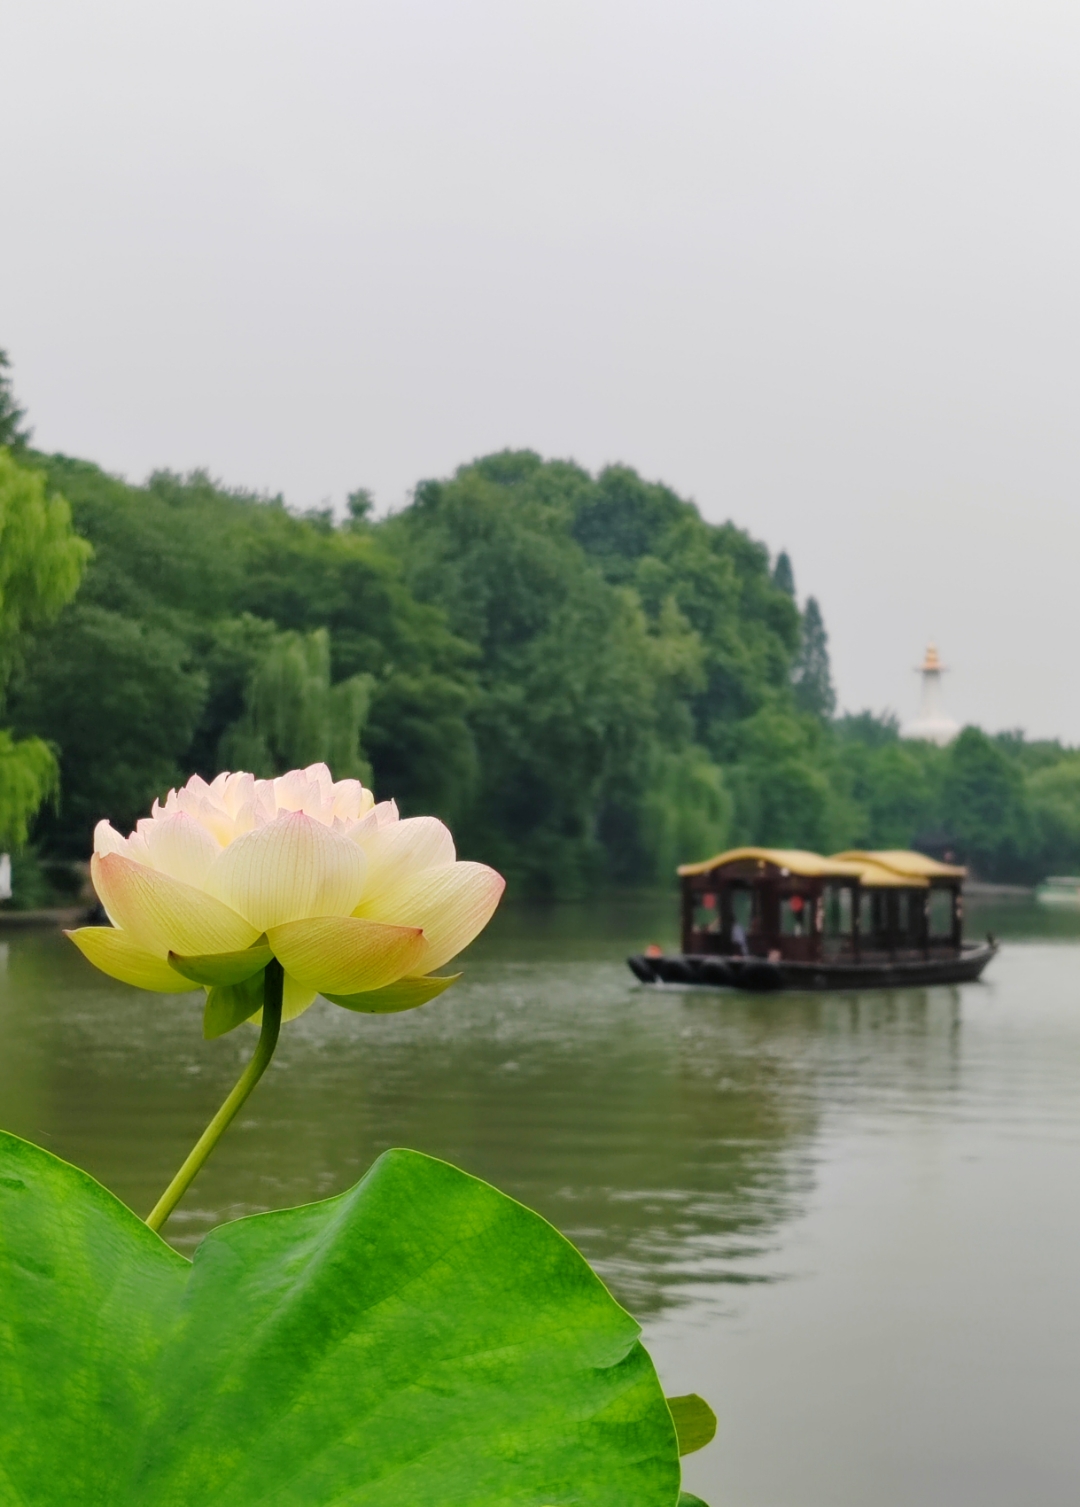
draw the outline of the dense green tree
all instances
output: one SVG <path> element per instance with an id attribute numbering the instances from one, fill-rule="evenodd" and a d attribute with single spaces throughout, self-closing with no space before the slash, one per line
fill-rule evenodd
<path id="1" fill-rule="evenodd" d="M 273 741 L 261 762 L 278 765 L 287 746 L 329 748 L 345 773 L 373 765 L 379 793 L 396 796 L 407 810 L 430 809 L 452 817 L 470 791 L 475 772 L 473 733 L 467 719 L 472 688 L 470 648 L 448 631 L 442 612 L 418 602 L 403 581 L 400 565 L 354 517 L 341 529 L 325 513 L 297 518 L 277 499 L 224 490 L 200 472 L 186 478 L 157 472 L 144 487 L 133 487 L 87 463 L 60 457 L 39 457 L 49 477 L 70 496 L 76 525 L 95 547 L 78 604 L 59 629 L 72 670 L 64 670 L 56 636 L 41 639 L 18 682 L 13 705 L 20 725 L 46 731 L 64 750 L 66 792 L 59 817 L 48 824 L 48 841 L 68 852 L 83 848 L 92 810 L 126 820 L 176 780 L 196 771 L 210 777 L 219 769 L 225 733 L 252 712 L 253 695 L 266 722 L 272 680 L 284 696 L 283 666 L 314 633 L 329 656 L 330 684 L 306 706 L 321 706 L 327 720 L 320 733 Z M 103 672 L 128 677 L 138 705 L 162 707 L 146 737 L 86 728 L 79 676 L 101 651 Z M 356 730 L 364 723 L 363 740 L 341 735 L 343 722 Z M 170 675 L 177 681 L 175 709 L 166 704 Z M 97 764 L 110 761 L 116 776 L 106 780 Z M 82 747 L 95 750 L 90 765 L 79 757 Z M 119 744 L 106 754 L 110 736 Z"/>
<path id="2" fill-rule="evenodd" d="M 468 839 L 531 889 L 574 891 L 604 872 L 600 819 L 606 796 L 634 782 L 631 768 L 645 757 L 655 711 L 649 662 L 650 634 L 633 594 L 609 585 L 587 560 L 541 487 L 517 489 L 505 466 L 465 468 L 452 482 L 419 487 L 415 504 L 386 528 L 388 540 L 399 551 L 416 594 L 444 610 L 453 631 L 477 650 L 477 694 L 471 717 L 479 760 L 477 799 L 463 817 Z"/>
<path id="3" fill-rule="evenodd" d="M 949 748 L 942 789 L 942 815 L 946 829 L 957 837 L 963 854 L 983 878 L 998 880 L 1021 874 L 1027 867 L 1025 860 L 1032 852 L 1030 821 L 1022 773 L 1002 748 L 978 728 L 967 726 Z"/>
<path id="4" fill-rule="evenodd" d="M 819 605 L 814 597 L 809 597 L 802 615 L 800 647 L 793 671 L 793 681 L 795 705 L 799 710 L 823 719 L 829 719 L 834 715 L 836 703 L 828 651 L 828 639 Z"/>
<path id="5" fill-rule="evenodd" d="M 35 737 L 16 741 L 7 730 L 0 729 L 0 851 L 19 851 L 27 842 L 32 820 L 47 801 L 56 799 L 59 789 L 59 767 L 53 751 L 45 741 Z"/>
<path id="6" fill-rule="evenodd" d="M 77 589 L 90 549 L 73 531 L 68 506 L 60 496 L 48 496 L 44 476 L 17 464 L 7 449 L 0 449 L 0 707 L 9 681 L 26 650 L 28 635 L 55 619 Z M 30 823 L 45 802 L 57 795 L 59 774 L 54 750 L 38 735 L 43 729 L 34 727 L 31 735 L 18 740 L 0 729 L 0 848 L 21 848 L 27 840 Z M 21 412 L 14 405 L 4 381 L 0 380 L 0 434 L 13 439 Z M 6 359 L 0 365 L 1 379 Z"/>
<path id="7" fill-rule="evenodd" d="M 331 686 L 329 634 L 324 627 L 305 635 L 290 631 L 277 634 L 252 674 L 246 690 L 244 713 L 223 734 L 217 762 L 222 768 L 245 769 L 265 778 L 320 761 L 329 764 L 338 778 L 359 778 L 371 784 L 371 769 L 361 752 L 362 728 L 368 712 L 374 680 L 370 675 L 355 675 Z"/>
<path id="8" fill-rule="evenodd" d="M 532 888 L 573 891 L 598 878 L 655 878 L 708 844 L 723 845 L 733 805 L 718 760 L 737 720 L 786 688 L 799 625 L 794 605 L 770 580 L 767 552 L 733 527 L 707 525 L 691 503 L 619 466 L 594 477 L 567 462 L 544 462 L 532 452 L 504 452 L 463 467 L 450 481 L 423 483 L 412 507 L 380 527 L 418 597 L 441 607 L 455 633 L 476 647 L 478 695 L 472 718 L 477 737 L 480 795 L 470 821 L 478 844 Z"/>
<path id="9" fill-rule="evenodd" d="M 633 585 L 650 620 L 657 621 L 667 601 L 673 602 L 701 643 L 701 676 L 686 704 L 692 712 L 695 736 L 719 761 L 731 756 L 734 725 L 786 693 L 800 631 L 799 613 L 790 595 L 772 581 L 767 550 L 731 523 L 712 525 L 702 519 L 696 507 L 662 485 L 645 482 L 627 467 L 608 467 L 590 487 L 586 473 L 577 472 L 562 505 L 571 511 L 574 535 L 611 581 Z"/>
<path id="10" fill-rule="evenodd" d="M 10 363 L 6 350 L 0 349 L 0 447 L 7 447 L 14 453 L 20 452 L 29 442 L 30 432 L 22 427 L 25 411 L 16 401 L 10 375 Z"/>
<path id="11" fill-rule="evenodd" d="M 864 712 L 839 718 L 833 726 L 834 750 L 834 783 L 845 786 L 858 814 L 852 845 L 863 848 L 909 848 L 917 834 L 941 827 L 942 785 L 949 752 L 925 741 L 901 741 L 897 718 Z"/>
<path id="12" fill-rule="evenodd" d="M 418 487 L 410 507 L 376 522 L 368 492 L 356 489 L 341 521 L 327 507 L 299 516 L 277 499 L 223 488 L 204 474 L 157 474 L 135 487 L 85 462 L 22 451 L 22 466 L 0 451 L 0 648 L 12 733 L 0 736 L 0 843 L 21 841 L 34 808 L 56 790 L 55 746 L 64 787 L 59 811 L 41 815 L 36 833 L 52 854 L 83 855 L 101 814 L 128 826 L 167 788 L 196 770 L 210 778 L 225 762 L 267 773 L 325 756 L 339 774 L 372 772 L 378 795 L 449 818 L 463 852 L 503 867 L 520 891 L 575 894 L 603 882 L 667 882 L 675 865 L 737 841 L 818 848 L 905 846 L 930 829 L 947 832 L 985 878 L 1037 878 L 1049 868 L 1080 870 L 1080 754 L 1052 743 L 967 730 L 949 749 L 900 739 L 895 718 L 867 713 L 835 719 L 827 637 L 816 600 L 799 613 L 790 558 L 776 557 L 733 524 L 707 524 L 692 502 L 620 465 L 590 473 L 528 452 L 499 452 Z M 63 606 L 85 568 L 77 599 Z"/>
<path id="13" fill-rule="evenodd" d="M 837 769 L 831 733 L 818 719 L 774 704 L 742 722 L 738 730 L 736 760 L 729 772 L 737 797 L 736 836 L 739 842 L 831 852 L 850 845 L 858 829 L 861 815 Z"/>
<path id="14" fill-rule="evenodd" d="M 117 827 L 128 831 L 154 800 L 189 774 L 182 758 L 192 739 L 206 695 L 206 677 L 191 661 L 185 641 L 161 626 L 134 620 L 95 605 L 77 603 L 66 611 L 56 628 L 40 636 L 12 701 L 18 729 L 42 734 L 61 750 L 62 805 L 58 815 L 45 817 L 44 835 L 52 850 L 74 858 L 88 853 L 94 824 L 107 814 Z"/>
<path id="15" fill-rule="evenodd" d="M 27 635 L 55 618 L 66 603 L 74 596 L 91 552 L 87 543 L 73 532 L 71 514 L 67 502 L 59 495 L 48 495 L 45 475 L 16 463 L 8 452 L 0 449 L 0 693 L 8 679 Z"/>
<path id="16" fill-rule="evenodd" d="M 794 600 L 796 593 L 793 567 L 787 551 L 782 551 L 778 554 L 772 573 L 773 584 L 787 595 Z"/>
<path id="17" fill-rule="evenodd" d="M 1035 839 L 1038 876 L 1050 873 L 1075 873 L 1080 871 L 1080 756 L 1072 752 L 1037 768 L 1026 780 L 1026 792 Z"/>

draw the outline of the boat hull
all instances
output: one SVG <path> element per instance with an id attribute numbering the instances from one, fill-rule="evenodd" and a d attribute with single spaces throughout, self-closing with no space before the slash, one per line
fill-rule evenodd
<path id="1" fill-rule="evenodd" d="M 799 962 L 788 960 L 775 961 L 751 957 L 719 957 L 710 955 L 670 954 L 654 957 L 635 955 L 627 963 L 640 982 L 651 986 L 674 985 L 702 988 L 731 988 L 752 992 L 776 992 L 781 990 L 820 991 L 906 987 L 966 982 L 978 979 L 999 948 L 995 941 L 964 945 L 959 954 L 930 958 L 880 960 Z"/>

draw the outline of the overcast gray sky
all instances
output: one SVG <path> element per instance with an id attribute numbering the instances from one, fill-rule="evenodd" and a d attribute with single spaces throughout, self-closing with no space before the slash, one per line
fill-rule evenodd
<path id="1" fill-rule="evenodd" d="M 0 10 L 4 182 L 0 208 L 0 333 L 41 446 L 87 457 L 138 480 L 154 467 L 207 467 L 227 482 L 276 491 L 303 507 L 370 485 L 381 507 L 400 505 L 415 481 L 501 446 L 527 446 L 590 466 L 626 461 L 793 556 L 799 590 L 821 599 L 843 705 L 914 710 L 917 661 L 933 636 L 950 666 L 946 705 L 959 718 L 1080 741 L 1076 581 L 1080 549 L 1078 383 L 1080 9 L 1056 0 L 365 0 L 6 0 Z"/>

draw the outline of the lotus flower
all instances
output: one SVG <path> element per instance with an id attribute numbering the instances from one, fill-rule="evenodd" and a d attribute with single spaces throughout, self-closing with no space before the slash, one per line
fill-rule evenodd
<path id="1" fill-rule="evenodd" d="M 488 922 L 505 884 L 497 872 L 479 863 L 457 862 L 451 832 L 435 817 L 400 819 L 394 801 L 375 804 L 373 794 L 354 779 L 335 783 L 326 765 L 316 764 L 267 781 L 246 773 L 222 773 L 209 784 L 197 775 L 155 807 L 126 839 L 103 820 L 95 830 L 91 879 L 113 926 L 81 928 L 68 934 L 89 960 L 112 978 L 149 990 L 172 993 L 204 986 L 208 992 L 205 1034 L 215 1036 L 260 1012 L 264 968 L 275 957 L 284 969 L 283 1020 L 299 1016 L 319 993 L 345 1007 L 376 1012 L 406 1009 L 432 998 L 454 980 L 429 976 L 464 948 Z"/>

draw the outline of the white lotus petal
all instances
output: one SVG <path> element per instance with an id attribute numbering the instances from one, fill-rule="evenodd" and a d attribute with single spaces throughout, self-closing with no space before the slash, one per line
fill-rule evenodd
<path id="1" fill-rule="evenodd" d="M 163 959 L 171 951 L 188 956 L 237 951 L 250 946 L 264 929 L 254 927 L 235 911 L 206 892 L 115 853 L 91 858 L 91 877 L 97 893 L 114 924 L 124 930 L 140 948 Z"/>
<path id="2" fill-rule="evenodd" d="M 335 819 L 348 823 L 355 823 L 374 805 L 374 796 L 357 780 L 350 779 L 339 781 L 333 790 L 333 810 Z"/>
<path id="3" fill-rule="evenodd" d="M 179 974 L 165 961 L 139 947 L 128 933 L 112 927 L 85 927 L 65 933 L 95 967 L 110 977 L 148 991 L 172 994 L 194 991 L 199 986 Z"/>
<path id="4" fill-rule="evenodd" d="M 380 988 L 413 971 L 417 960 L 424 956 L 424 934 L 417 928 L 402 927 L 351 916 L 315 917 L 270 929 L 266 939 L 287 972 L 323 992 L 346 994 Z"/>
<path id="5" fill-rule="evenodd" d="M 138 834 L 145 841 L 151 865 L 158 871 L 199 888 L 204 887 L 209 868 L 221 851 L 221 845 L 204 825 L 186 812 L 179 811 L 154 819 L 143 819 L 138 824 Z"/>
<path id="6" fill-rule="evenodd" d="M 351 840 L 362 843 L 374 831 L 386 826 L 396 824 L 399 819 L 398 809 L 394 800 L 371 805 L 356 825 L 352 827 L 348 834 Z"/>
<path id="7" fill-rule="evenodd" d="M 283 1005 L 282 1018 L 283 1022 L 293 1020 L 306 1011 L 317 997 L 317 991 L 307 984 L 302 984 L 286 972 L 284 976 L 283 991 Z"/>
<path id="8" fill-rule="evenodd" d="M 125 838 L 115 831 L 107 820 L 101 820 L 94 829 L 94 852 L 103 856 L 108 853 L 115 853 L 137 862 L 152 865 L 147 845 L 144 839 L 137 831 Z"/>
<path id="9" fill-rule="evenodd" d="M 255 790 L 255 779 L 251 773 L 237 772 L 219 778 L 223 780 L 219 797 L 220 803 L 227 813 L 235 819 L 239 813 L 253 807 Z"/>
<path id="10" fill-rule="evenodd" d="M 127 856 L 127 840 L 118 833 L 107 819 L 103 819 L 95 825 L 93 840 L 93 851 L 98 854 L 115 853 Z"/>
<path id="11" fill-rule="evenodd" d="M 447 827 L 435 817 L 414 817 L 377 827 L 356 838 L 369 861 L 364 893 L 374 893 L 380 890 L 390 889 L 427 868 L 454 863 L 456 855 L 453 839 Z"/>
<path id="12" fill-rule="evenodd" d="M 302 812 L 288 813 L 236 839 L 214 862 L 205 881 L 208 892 L 245 917 L 260 933 L 285 922 L 313 917 L 350 914 L 364 888 L 365 860 L 360 848 Z"/>
<path id="13" fill-rule="evenodd" d="M 275 799 L 278 811 L 300 811 L 322 821 L 322 812 L 329 803 L 327 799 L 328 793 L 311 770 L 293 770 L 273 781 Z M 325 772 L 329 782 L 329 771 Z"/>
<path id="14" fill-rule="evenodd" d="M 493 913 L 505 888 L 505 881 L 496 871 L 478 863 L 460 862 L 426 869 L 392 888 L 366 891 L 352 914 L 401 926 L 415 926 L 423 929 L 426 949 L 410 971 L 427 974 L 455 956 L 482 930 Z"/>

